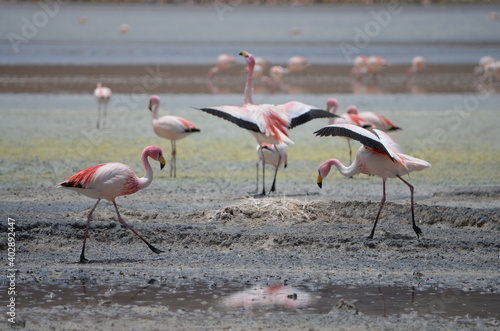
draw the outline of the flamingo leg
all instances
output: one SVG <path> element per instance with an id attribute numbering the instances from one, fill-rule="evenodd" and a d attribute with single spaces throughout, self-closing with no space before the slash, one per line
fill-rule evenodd
<path id="1" fill-rule="evenodd" d="M 352 150 L 350 142 L 350 139 L 348 139 L 347 142 L 348 142 L 349 152 L 349 162 L 351 165 L 352 161 Z"/>
<path id="2" fill-rule="evenodd" d="M 373 239 L 375 229 L 380 215 L 384 204 L 386 200 L 386 194 L 385 183 L 385 179 L 383 179 L 383 195 L 378 212 L 376 218 L 374 225 L 372 229 L 371 233 L 368 238 L 371 239 Z"/>
<path id="3" fill-rule="evenodd" d="M 130 230 L 142 240 L 154 253 L 158 254 L 164 252 L 156 248 L 147 241 L 138 233 L 123 220 L 118 210 L 118 208 L 115 201 L 114 200 L 112 201 L 115 207 L 115 209 L 117 213 L 118 220 L 120 223 L 121 224 Z"/>
<path id="4" fill-rule="evenodd" d="M 258 193 L 258 189 L 259 173 L 259 165 L 260 161 L 259 160 L 256 164 L 256 191 L 255 189 L 256 194 Z"/>
<path id="5" fill-rule="evenodd" d="M 412 227 L 416 234 L 418 239 L 422 233 L 421 229 L 417 226 L 415 222 L 414 209 L 414 187 L 408 182 L 398 175 L 396 175 L 397 177 L 398 178 L 405 183 L 409 187 L 411 194 L 411 205 L 412 223 Z"/>
<path id="6" fill-rule="evenodd" d="M 263 177 L 263 185 L 262 196 L 266 196 L 265 185 L 265 157 L 263 149 L 261 144 L 261 149 L 260 147 L 262 157 L 263 171 L 262 169 Z"/>
<path id="7" fill-rule="evenodd" d="M 80 263 L 85 263 L 89 261 L 84 257 L 85 250 L 86 240 L 88 236 L 89 229 L 91 220 L 92 220 L 92 215 L 94 211 L 99 203 L 101 199 L 98 199 L 96 203 L 91 210 L 88 215 L 87 218 L 86 230 L 85 230 L 83 242 L 82 249 L 80 257 Z"/>
<path id="8" fill-rule="evenodd" d="M 104 130 L 106 127 L 106 121 L 107 105 L 107 100 L 105 104 L 104 102 L 103 113 L 103 121 L 102 126 Z"/>
<path id="9" fill-rule="evenodd" d="M 96 127 L 98 129 L 100 128 L 100 124 L 101 110 L 101 105 L 102 104 L 98 103 L 98 113 Z"/>
<path id="10" fill-rule="evenodd" d="M 175 140 L 171 140 L 172 156 L 170 171 L 170 176 L 176 177 L 176 142 Z"/>
<path id="11" fill-rule="evenodd" d="M 277 174 L 281 160 L 282 155 L 278 153 L 279 155 L 278 161 L 277 165 L 278 165 L 275 169 L 274 177 L 271 188 L 269 192 L 269 193 L 274 192 L 276 191 L 275 186 L 276 182 Z"/>

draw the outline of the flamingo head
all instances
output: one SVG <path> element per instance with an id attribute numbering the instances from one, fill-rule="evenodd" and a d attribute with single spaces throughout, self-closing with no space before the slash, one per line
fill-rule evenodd
<path id="1" fill-rule="evenodd" d="M 159 162 L 160 164 L 160 169 L 162 170 L 166 164 L 166 161 L 163 155 L 162 149 L 160 147 L 156 146 L 149 146 L 144 149 L 143 154 L 144 154 Z"/>
<path id="2" fill-rule="evenodd" d="M 330 111 L 335 114 L 337 112 L 339 105 L 337 99 L 333 98 L 329 98 L 327 101 L 327 108 L 326 110 L 330 112 Z"/>
<path id="3" fill-rule="evenodd" d="M 149 106 L 148 107 L 150 111 L 153 111 L 153 107 L 159 105 L 160 103 L 160 98 L 156 95 L 152 95 L 150 98 L 149 102 Z"/>
<path id="4" fill-rule="evenodd" d="M 249 66 L 253 67 L 255 64 L 255 60 L 254 56 L 246 51 L 243 51 L 239 53 L 239 55 L 245 57 L 245 59 L 248 65 Z"/>
<path id="5" fill-rule="evenodd" d="M 318 169 L 317 185 L 321 188 L 322 188 L 322 183 L 323 179 L 327 177 L 331 169 L 332 164 L 328 161 L 331 161 L 329 160 L 321 164 Z"/>
<path id="6" fill-rule="evenodd" d="M 358 115 L 359 112 L 356 106 L 352 105 L 351 105 L 349 106 L 348 106 L 346 111 L 348 114 L 357 115 Z"/>

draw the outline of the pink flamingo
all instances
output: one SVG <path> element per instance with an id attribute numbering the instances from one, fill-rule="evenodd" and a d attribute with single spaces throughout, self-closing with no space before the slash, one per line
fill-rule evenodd
<path id="1" fill-rule="evenodd" d="M 283 165 L 285 169 L 287 167 L 288 155 L 286 149 L 287 145 L 283 143 L 276 145 L 264 143 L 261 145 L 257 145 L 256 152 L 259 158 L 258 162 L 256 164 L 257 174 L 256 187 L 256 191 L 258 194 L 259 169 L 259 165 L 262 161 L 264 167 L 266 164 L 273 166 L 275 169 L 274 181 L 273 181 L 270 192 L 274 192 L 277 174 L 279 167 Z M 263 163 L 265 159 L 265 164 Z"/>
<path id="2" fill-rule="evenodd" d="M 117 196 L 129 195 L 134 193 L 149 186 L 153 179 L 153 171 L 149 162 L 148 157 L 160 162 L 160 169 L 163 169 L 165 162 L 161 149 L 156 146 L 147 146 L 142 153 L 142 162 L 146 172 L 143 178 L 138 178 L 130 167 L 122 163 L 107 163 L 94 166 L 83 170 L 65 180 L 57 185 L 57 187 L 68 188 L 93 199 L 97 199 L 97 201 L 87 216 L 87 222 L 80 259 L 80 263 L 84 263 L 89 261 L 85 258 L 85 246 L 93 213 L 102 198 L 112 202 L 115 208 L 119 223 L 129 229 L 141 239 L 153 252 L 158 254 L 162 251 L 154 247 L 125 222 L 119 212 L 115 200 Z"/>
<path id="3" fill-rule="evenodd" d="M 289 59 L 287 65 L 287 72 L 290 73 L 297 73 L 302 71 L 309 66 L 307 59 L 301 56 L 294 56 L 290 58 Z"/>
<path id="4" fill-rule="evenodd" d="M 107 106 L 109 102 L 112 95 L 112 92 L 110 88 L 102 86 L 100 82 L 96 84 L 98 85 L 94 91 L 94 95 L 98 103 L 98 112 L 97 125 L 97 129 L 100 129 L 101 123 L 100 125 L 101 117 L 101 112 L 103 112 L 103 122 L 102 126 L 105 127 L 106 116 Z M 101 105 L 103 108 L 103 110 L 101 110 Z"/>
<path id="5" fill-rule="evenodd" d="M 415 74 L 422 71 L 426 68 L 426 61 L 424 57 L 422 56 L 417 56 L 412 59 L 412 65 L 408 70 L 408 76 L 411 77 Z"/>
<path id="6" fill-rule="evenodd" d="M 350 124 L 365 128 L 371 127 L 375 126 L 371 122 L 364 118 L 356 114 L 349 112 L 350 107 L 354 106 L 349 106 L 346 113 L 343 114 L 336 118 L 329 118 L 329 125 L 336 124 Z M 337 99 L 333 98 L 329 98 L 327 101 L 327 110 L 335 114 L 337 113 L 339 106 Z M 350 144 L 351 139 L 346 138 L 348 144 L 349 150 L 349 162 L 352 162 L 352 153 L 351 142 Z"/>
<path id="7" fill-rule="evenodd" d="M 234 66 L 236 62 L 235 58 L 232 56 L 228 54 L 221 54 L 217 57 L 216 64 L 216 65 L 209 70 L 207 75 L 208 75 L 209 80 L 212 81 L 214 77 L 214 75 L 220 71 L 227 70 Z"/>
<path id="8" fill-rule="evenodd" d="M 402 129 L 385 117 L 379 114 L 372 112 L 359 112 L 356 106 L 351 105 L 347 108 L 347 112 L 352 115 L 358 115 L 372 123 L 373 127 L 378 128 L 378 129 L 386 132 L 391 131 L 401 130 Z"/>
<path id="9" fill-rule="evenodd" d="M 176 177 L 176 140 L 184 138 L 196 132 L 200 132 L 201 130 L 189 121 L 183 118 L 175 116 L 164 116 L 160 118 L 158 116 L 160 104 L 160 98 L 156 95 L 151 95 L 149 103 L 149 108 L 153 115 L 152 121 L 153 129 L 156 135 L 171 141 L 172 157 L 170 167 L 170 176 Z"/>
<path id="10" fill-rule="evenodd" d="M 317 183 L 321 189 L 323 179 L 326 178 L 330 171 L 332 166 L 335 166 L 341 174 L 347 177 L 351 177 L 360 173 L 371 175 L 375 175 L 381 177 L 383 182 L 383 195 L 373 228 L 369 238 L 373 238 L 374 233 L 381 211 L 386 199 L 385 181 L 389 178 L 398 178 L 406 184 L 410 188 L 411 198 L 412 226 L 418 238 L 422 233 L 421 229 L 415 224 L 414 207 L 414 187 L 401 176 L 431 167 L 429 163 L 423 160 L 404 154 L 399 146 L 389 135 L 382 131 L 377 129 L 373 129 L 374 133 L 362 128 L 348 124 L 326 126 L 315 132 L 316 136 L 337 136 L 346 137 L 357 140 L 363 144 L 358 151 L 354 161 L 350 166 L 346 167 L 338 159 L 330 159 L 319 165 Z"/>
<path id="11" fill-rule="evenodd" d="M 249 131 L 256 139 L 259 145 L 266 143 L 276 145 L 283 143 L 287 145 L 294 143 L 288 136 L 288 130 L 315 118 L 328 117 L 337 117 L 338 115 L 295 101 L 280 105 L 262 104 L 254 104 L 252 100 L 253 78 L 253 73 L 255 65 L 255 59 L 253 55 L 245 51 L 239 54 L 245 58 L 249 69 L 247 75 L 247 79 L 245 87 L 243 107 L 233 106 L 224 106 L 205 108 L 199 108 L 203 111 L 227 120 Z M 263 156 L 263 190 L 262 195 L 265 196 L 265 159 Z"/>

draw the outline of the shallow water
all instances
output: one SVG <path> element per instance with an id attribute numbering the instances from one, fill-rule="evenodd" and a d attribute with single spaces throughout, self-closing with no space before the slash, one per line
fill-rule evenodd
<path id="1" fill-rule="evenodd" d="M 499 4 L 455 5 L 384 5 L 362 6 L 351 5 L 279 6 L 210 5 L 202 6 L 182 6 L 146 4 L 59 4 L 55 1 L 50 8 L 36 4 L 0 4 L 0 64 L 129 64 L 138 63 L 211 64 L 220 53 L 237 54 L 245 48 L 276 63 L 285 63 L 288 58 L 295 55 L 305 56 L 311 63 L 350 65 L 355 55 L 380 55 L 395 64 L 408 64 L 415 55 L 424 55 L 430 63 L 462 63 L 475 64 L 484 54 L 500 58 L 498 22 L 489 19 L 489 12 L 500 11 Z M 124 34 L 120 33 L 120 25 L 127 23 L 130 30 Z M 78 23 L 83 17 L 87 23 Z"/>
<path id="2" fill-rule="evenodd" d="M 500 294 L 487 291 L 467 291 L 460 289 L 433 287 L 420 288 L 406 287 L 389 287 L 341 286 L 329 284 L 306 284 L 296 287 L 285 285 L 243 287 L 229 283 L 222 285 L 202 283 L 179 285 L 170 284 L 166 281 L 152 279 L 146 284 L 130 284 L 100 285 L 80 283 L 61 284 L 57 283 L 49 284 L 31 283 L 18 284 L 17 289 L 19 294 L 16 298 L 18 315 L 27 321 L 36 321 L 41 310 L 52 310 L 51 318 L 62 320 L 69 319 L 76 322 L 83 318 L 93 318 L 86 313 L 87 308 L 110 307 L 118 314 L 122 311 L 133 315 L 149 309 L 162 309 L 166 315 L 189 314 L 195 312 L 198 318 L 221 313 L 228 319 L 231 315 L 248 314 L 254 316 L 264 315 L 270 313 L 295 314 L 327 314 L 332 310 L 338 309 L 352 313 L 385 317 L 394 315 L 415 314 L 430 319 L 438 317 L 473 324 L 475 318 L 481 318 L 487 325 L 499 325 L 500 315 L 497 305 L 500 298 Z M 0 287 L 0 300 L 5 300 L 6 288 Z"/>

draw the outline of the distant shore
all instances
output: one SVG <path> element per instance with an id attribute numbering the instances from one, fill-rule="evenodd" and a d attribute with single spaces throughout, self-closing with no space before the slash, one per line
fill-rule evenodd
<path id="1" fill-rule="evenodd" d="M 245 79 L 244 66 L 237 66 L 218 75 L 214 79 L 213 84 L 209 84 L 207 76 L 210 65 L 138 64 L 134 65 L 0 65 L 1 93 L 87 93 L 94 90 L 97 81 L 110 86 L 115 93 L 140 93 L 144 90 L 148 93 L 238 93 L 243 89 Z M 418 76 L 410 80 L 407 75 L 408 66 L 396 65 L 386 69 L 377 77 L 358 82 L 350 76 L 351 67 L 339 65 L 313 65 L 300 73 L 287 75 L 283 81 L 290 91 L 278 91 L 270 90 L 256 82 L 256 93 L 312 93 L 316 94 L 327 93 L 359 93 L 363 88 L 372 89 L 382 89 L 382 92 L 397 93 L 405 93 L 414 88 L 424 88 L 426 93 L 467 93 L 475 91 L 475 78 L 473 74 L 473 65 L 464 64 L 444 65 L 430 65 Z"/>

